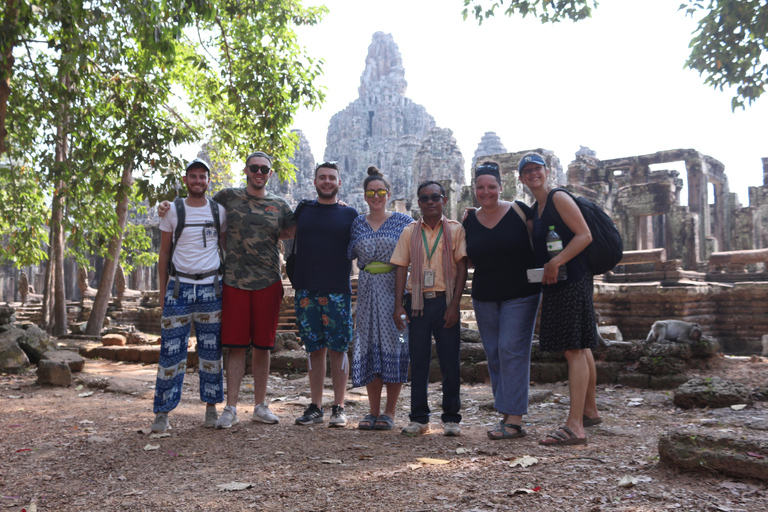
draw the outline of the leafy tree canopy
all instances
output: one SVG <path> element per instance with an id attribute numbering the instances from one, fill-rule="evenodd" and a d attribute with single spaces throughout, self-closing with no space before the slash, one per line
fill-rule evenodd
<path id="1" fill-rule="evenodd" d="M 768 4 L 763 0 L 683 0 L 678 9 L 693 17 L 700 17 L 697 28 L 690 43 L 691 52 L 685 66 L 702 74 L 706 84 L 721 90 L 727 87 L 735 87 L 736 93 L 731 102 L 732 109 L 745 108 L 745 103 L 752 104 L 764 93 L 768 84 L 768 62 L 764 62 L 768 53 Z M 593 9 L 598 7 L 598 2 L 593 0 L 464 0 L 463 19 L 473 16 L 479 23 L 501 11 L 507 16 L 530 15 L 539 18 L 542 23 L 552 23 L 564 20 L 578 21 L 590 17 Z"/>

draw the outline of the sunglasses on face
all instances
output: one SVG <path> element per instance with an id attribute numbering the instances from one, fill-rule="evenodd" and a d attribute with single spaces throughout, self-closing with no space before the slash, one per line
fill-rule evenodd
<path id="1" fill-rule="evenodd" d="M 418 201 L 421 203 L 426 203 L 430 201 L 434 203 L 436 203 L 440 201 L 444 196 L 442 194 L 434 193 L 435 194 L 427 195 L 422 195 L 418 197 Z"/>
<path id="2" fill-rule="evenodd" d="M 373 198 L 375 194 L 376 195 L 381 198 L 385 198 L 388 193 L 388 189 L 378 189 L 376 190 L 370 189 L 365 191 L 365 196 L 368 198 Z"/>
<path id="3" fill-rule="evenodd" d="M 270 172 L 271 168 L 269 166 L 263 165 L 250 165 L 248 167 L 251 173 L 256 173 L 260 172 L 262 174 L 266 175 Z"/>

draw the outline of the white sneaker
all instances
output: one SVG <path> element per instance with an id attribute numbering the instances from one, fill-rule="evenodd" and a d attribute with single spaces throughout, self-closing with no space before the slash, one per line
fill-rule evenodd
<path id="1" fill-rule="evenodd" d="M 445 423 L 443 428 L 445 436 L 461 436 L 461 429 L 458 423 L 450 422 Z"/>
<path id="2" fill-rule="evenodd" d="M 237 416 L 236 408 L 232 406 L 225 406 L 224 410 L 219 418 L 215 423 L 215 428 L 220 429 L 228 429 L 235 425 L 239 423 Z"/>
<path id="3" fill-rule="evenodd" d="M 429 424 L 427 423 L 424 424 L 416 422 L 411 421 L 407 426 L 402 428 L 401 433 L 405 435 L 413 436 L 417 436 L 423 433 L 426 433 L 429 429 Z"/>
<path id="4" fill-rule="evenodd" d="M 263 403 L 256 405 L 253 412 L 252 421 L 256 422 L 260 422 L 268 424 L 275 424 L 279 422 L 279 418 L 274 414 L 271 411 L 266 403 Z"/>
<path id="5" fill-rule="evenodd" d="M 215 407 L 210 404 L 206 408 L 205 419 L 204 424 L 204 428 L 214 428 L 219 417 Z"/>
<path id="6" fill-rule="evenodd" d="M 171 428 L 169 423 L 168 416 L 168 412 L 160 412 L 156 414 L 154 422 L 151 426 L 151 431 L 154 433 L 161 433 Z"/>

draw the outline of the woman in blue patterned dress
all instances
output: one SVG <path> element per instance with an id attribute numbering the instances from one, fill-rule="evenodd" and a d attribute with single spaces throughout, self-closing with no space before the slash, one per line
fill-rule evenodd
<path id="1" fill-rule="evenodd" d="M 369 213 L 358 216 L 351 226 L 351 239 L 348 251 L 350 259 L 357 258 L 359 273 L 352 367 L 353 387 L 366 386 L 368 392 L 370 411 L 357 426 L 364 430 L 389 430 L 393 429 L 397 402 L 403 383 L 407 381 L 409 360 L 409 348 L 407 343 L 401 343 L 393 318 L 394 308 L 395 275 L 394 267 L 388 263 L 404 227 L 414 221 L 411 217 L 401 213 L 388 211 L 385 206 L 390 197 L 390 185 L 377 168 L 372 166 L 368 170 L 368 176 L 364 181 L 365 199 L 369 207 Z M 381 414 L 382 389 L 385 385 L 387 390 L 386 406 Z"/>

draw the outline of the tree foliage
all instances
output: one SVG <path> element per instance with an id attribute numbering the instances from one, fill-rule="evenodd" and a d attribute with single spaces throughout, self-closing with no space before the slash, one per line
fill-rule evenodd
<path id="1" fill-rule="evenodd" d="M 706 84 L 721 90 L 727 87 L 735 88 L 736 93 L 731 102 L 732 110 L 751 104 L 764 93 L 768 84 L 768 65 L 765 61 L 768 54 L 768 5 L 765 0 L 682 0 L 678 10 L 700 20 L 689 45 L 691 52 L 685 66 L 702 74 Z M 591 16 L 592 9 L 598 7 L 598 1 L 592 0 L 464 0 L 463 19 L 473 16 L 479 23 L 501 11 L 508 16 L 531 14 L 543 23 L 567 20 L 578 21 Z"/>

